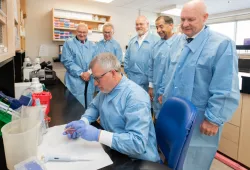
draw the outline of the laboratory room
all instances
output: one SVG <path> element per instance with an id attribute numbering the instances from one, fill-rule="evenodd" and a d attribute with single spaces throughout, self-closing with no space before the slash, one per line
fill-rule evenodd
<path id="1" fill-rule="evenodd" d="M 203 170 L 250 170 L 250 134 L 250 0 L 129 0 L 0 0 L 0 170 Z"/>

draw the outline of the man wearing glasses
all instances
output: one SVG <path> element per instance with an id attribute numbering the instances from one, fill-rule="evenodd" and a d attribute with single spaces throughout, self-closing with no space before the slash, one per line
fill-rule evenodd
<path id="1" fill-rule="evenodd" d="M 64 44 L 62 54 L 61 61 L 66 69 L 67 70 L 65 76 L 65 84 L 68 89 L 78 100 L 85 108 L 86 103 L 88 105 L 92 100 L 93 99 L 94 87 L 93 83 L 94 83 L 93 79 L 90 78 L 91 72 L 92 74 L 91 70 L 88 70 L 89 66 L 89 64 L 94 57 L 95 55 L 96 47 L 92 42 L 87 40 L 88 28 L 86 24 L 79 24 L 76 30 L 76 37 L 68 39 Z M 85 101 L 85 90 L 87 82 L 89 82 L 88 88 L 87 91 L 87 101 Z"/>
<path id="2" fill-rule="evenodd" d="M 113 38 L 114 30 L 114 26 L 110 23 L 105 23 L 103 26 L 103 33 L 104 39 L 102 40 L 97 43 L 97 53 L 95 54 L 99 54 L 105 52 L 109 52 L 116 56 L 119 61 L 122 62 L 122 50 L 119 43 L 115 40 Z"/>
<path id="3" fill-rule="evenodd" d="M 89 107 L 85 112 L 80 120 L 71 122 L 72 123 L 67 124 L 66 128 L 72 128 L 76 131 L 72 134 L 65 132 L 63 134 L 68 136 L 68 138 L 73 139 L 80 137 L 89 141 L 97 141 L 110 147 L 132 158 L 146 160 L 156 162 L 160 160 L 157 149 L 155 130 L 152 120 L 150 110 L 150 101 L 149 96 L 145 90 L 132 81 L 128 79 L 120 73 L 121 69 L 120 63 L 114 55 L 110 53 L 101 53 L 91 62 L 90 66 L 92 70 L 94 79 L 94 84 L 99 87 L 100 91 L 91 103 Z M 97 120 L 100 115 L 101 125 L 104 130 L 100 130 L 89 124 Z"/>

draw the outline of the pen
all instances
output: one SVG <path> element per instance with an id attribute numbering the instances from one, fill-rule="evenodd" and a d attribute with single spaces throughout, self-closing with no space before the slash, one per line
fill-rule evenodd
<path id="1" fill-rule="evenodd" d="M 76 130 L 74 128 L 68 127 L 70 128 L 65 129 L 65 132 L 68 134 L 73 134 Z"/>

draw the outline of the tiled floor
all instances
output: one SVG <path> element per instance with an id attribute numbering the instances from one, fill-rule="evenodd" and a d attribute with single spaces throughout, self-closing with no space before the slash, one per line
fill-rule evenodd
<path id="1" fill-rule="evenodd" d="M 54 69 L 58 78 L 63 82 L 64 82 L 64 76 L 66 71 L 62 64 L 63 63 L 57 62 L 59 63 L 54 63 L 53 65 L 53 69 Z M 219 161 L 215 159 L 214 160 L 210 169 L 211 170 L 233 170 L 233 169 L 224 164 Z"/>

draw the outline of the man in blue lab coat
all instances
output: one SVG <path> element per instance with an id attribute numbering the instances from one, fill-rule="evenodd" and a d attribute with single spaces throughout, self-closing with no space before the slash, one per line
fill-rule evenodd
<path id="1" fill-rule="evenodd" d="M 153 111 L 156 119 L 157 119 L 159 112 L 161 108 L 161 105 L 158 101 L 158 99 L 159 95 L 157 94 L 160 84 L 162 80 L 165 69 L 165 65 L 167 54 L 173 43 L 179 36 L 175 35 L 174 36 L 173 29 L 174 25 L 173 20 L 171 17 L 167 16 L 159 16 L 155 21 L 157 32 L 161 38 L 155 45 L 152 51 L 149 61 L 148 65 L 149 69 L 148 77 L 149 83 L 149 88 L 148 92 L 152 102 L 153 100 Z"/>
<path id="2" fill-rule="evenodd" d="M 87 25 L 83 24 L 79 24 L 76 30 L 76 37 L 68 39 L 64 44 L 62 54 L 61 61 L 66 69 L 67 70 L 65 76 L 65 84 L 66 86 L 69 90 L 78 100 L 85 108 L 85 97 L 84 93 L 86 85 L 86 82 L 89 82 L 87 92 L 87 105 L 91 102 L 93 98 L 94 88 L 93 79 L 89 76 L 92 74 L 91 70 L 88 70 L 89 66 L 89 64 L 94 57 L 95 55 L 96 50 L 95 46 L 92 42 L 87 40 L 88 29 Z"/>
<path id="3" fill-rule="evenodd" d="M 144 90 L 148 91 L 149 82 L 148 79 L 148 63 L 150 56 L 151 51 L 156 42 L 160 39 L 159 38 L 148 31 L 149 27 L 149 23 L 146 17 L 144 16 L 139 16 L 136 20 L 136 30 L 138 35 L 132 38 L 129 43 L 128 46 L 125 56 L 124 63 L 124 70 L 130 80 L 134 81 L 136 83 L 141 86 Z"/>
<path id="4" fill-rule="evenodd" d="M 71 133 L 66 132 L 62 133 L 71 139 L 75 139 L 79 137 L 89 141 L 97 141 L 133 158 L 151 161 L 155 162 L 159 162 L 160 158 L 157 149 L 157 147 L 155 131 L 150 111 L 150 101 L 149 96 L 145 90 L 144 90 L 138 85 L 120 73 L 121 69 L 120 63 L 115 56 L 110 53 L 100 53 L 91 63 L 91 67 L 93 74 L 95 84 L 100 90 L 100 91 L 90 104 L 89 107 L 82 116 L 81 120 L 71 122 L 66 125 L 66 129 L 71 128 L 75 129 L 75 132 Z M 104 130 L 98 129 L 88 124 L 97 120 L 100 116 L 100 123 Z"/>
<path id="5" fill-rule="evenodd" d="M 120 62 L 122 62 L 122 56 L 123 58 L 122 50 L 119 43 L 115 40 L 113 38 L 114 31 L 114 27 L 113 24 L 109 23 L 105 23 L 103 26 L 103 33 L 104 39 L 98 42 L 97 45 L 97 55 L 104 52 L 109 52 L 113 54 L 117 57 Z"/>
<path id="6" fill-rule="evenodd" d="M 229 120 L 238 106 L 239 99 L 238 68 L 238 59 L 234 42 L 229 38 L 223 35 L 213 31 L 205 25 L 208 15 L 204 1 L 198 0 L 193 0 L 184 5 L 181 14 L 181 26 L 183 34 L 179 41 L 173 43 L 168 59 L 164 76 L 163 81 L 165 81 L 159 90 L 159 94 L 163 94 L 163 97 L 159 97 L 159 100 L 165 102 L 169 97 L 176 96 L 181 96 L 191 101 L 197 107 L 198 113 L 196 120 L 192 137 L 184 163 L 183 170 L 209 170 L 218 146 L 223 124 Z"/>

